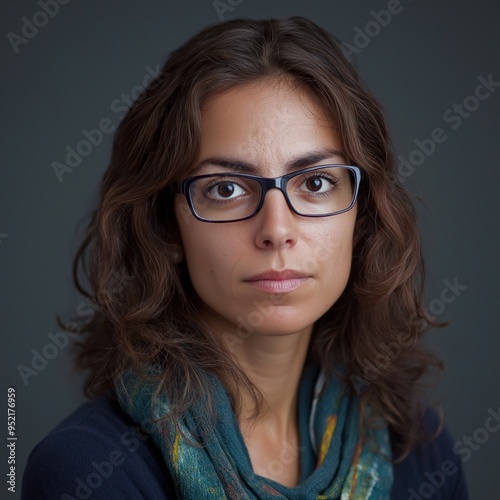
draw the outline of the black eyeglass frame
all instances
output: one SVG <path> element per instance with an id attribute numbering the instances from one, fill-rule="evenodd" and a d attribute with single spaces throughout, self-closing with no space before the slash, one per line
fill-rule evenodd
<path id="1" fill-rule="evenodd" d="M 217 223 L 226 223 L 237 222 L 249 219 L 253 217 L 259 212 L 263 205 L 266 194 L 270 189 L 277 188 L 283 193 L 288 206 L 292 212 L 300 216 L 307 217 L 324 217 L 336 215 L 349 211 L 355 204 L 357 200 L 360 185 L 363 174 L 360 166 L 339 164 L 327 164 L 319 166 L 310 167 L 292 172 L 276 178 L 269 178 L 243 173 L 218 173 L 195 176 L 178 181 L 171 186 L 172 192 L 183 194 L 194 217 L 202 222 Z M 296 210 L 293 206 L 286 191 L 287 183 L 294 177 L 305 173 L 323 169 L 329 167 L 339 167 L 346 168 L 354 172 L 355 182 L 351 204 L 345 209 L 336 212 L 324 214 L 303 214 Z M 190 185 L 195 181 L 202 178 L 219 177 L 227 176 L 233 177 L 251 179 L 259 183 L 261 187 L 261 194 L 259 202 L 252 214 L 242 218 L 226 220 L 216 220 L 206 219 L 197 214 L 193 205 L 190 190 Z"/>

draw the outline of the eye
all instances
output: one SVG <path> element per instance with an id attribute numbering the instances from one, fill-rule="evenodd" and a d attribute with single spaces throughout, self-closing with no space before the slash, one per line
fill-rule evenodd
<path id="1" fill-rule="evenodd" d="M 246 192 L 243 188 L 233 181 L 224 180 L 226 181 L 215 181 L 210 184 L 205 188 L 204 193 L 205 195 L 214 199 L 219 200 L 231 199 L 242 195 Z"/>
<path id="2" fill-rule="evenodd" d="M 331 189 L 335 186 L 335 181 L 328 176 L 324 174 L 312 174 L 306 178 L 302 184 L 308 191 L 316 193 L 322 193 L 327 191 Z"/>

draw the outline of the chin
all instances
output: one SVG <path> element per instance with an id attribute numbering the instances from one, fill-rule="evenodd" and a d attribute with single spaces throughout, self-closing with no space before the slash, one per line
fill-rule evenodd
<path id="1" fill-rule="evenodd" d="M 253 311 L 245 316 L 238 316 L 236 323 L 238 325 L 237 332 L 245 334 L 255 334 L 267 336 L 284 336 L 307 330 L 312 327 L 317 318 L 315 316 L 309 318 L 310 314 L 306 315 L 298 311 L 280 311 L 276 311 L 266 317 L 261 313 L 257 311 Z"/>

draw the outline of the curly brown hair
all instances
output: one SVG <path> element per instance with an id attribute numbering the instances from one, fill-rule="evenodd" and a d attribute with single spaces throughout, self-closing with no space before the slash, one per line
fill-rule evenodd
<path id="1" fill-rule="evenodd" d="M 155 364 L 163 368 L 157 391 L 168 390 L 174 420 L 187 411 L 200 395 L 208 394 L 207 370 L 225 382 L 237 413 L 240 409 L 240 390 L 245 387 L 255 400 L 255 418 L 263 411 L 263 397 L 216 336 L 206 328 L 197 313 L 197 298 L 184 263 L 177 265 L 168 254 L 181 239 L 168 186 L 190 174 L 200 146 L 201 108 L 207 98 L 235 86 L 265 78 L 289 78 L 305 89 L 336 126 L 347 161 L 363 169 L 354 236 L 352 268 L 347 286 L 338 301 L 315 323 L 308 355 L 330 373 L 335 372 L 358 393 L 362 412 L 361 427 L 377 425 L 368 418 L 368 405 L 377 409 L 393 432 L 400 452 L 394 463 L 404 460 L 419 439 L 426 439 L 419 424 L 425 408 L 422 378 L 433 366 L 443 371 L 443 361 L 422 345 L 421 336 L 431 326 L 444 326 L 428 316 L 423 305 L 425 271 L 414 203 L 398 178 L 382 107 L 364 86 L 356 70 L 347 60 L 338 39 L 305 17 L 258 20 L 238 19 L 208 26 L 170 54 L 159 75 L 128 110 L 115 135 L 111 162 L 103 177 L 100 200 L 72 265 L 76 288 L 96 307 L 96 314 L 78 328 L 81 337 L 76 345 L 75 368 L 89 370 L 84 392 L 91 398 L 114 389 L 123 369 L 132 367 L 147 376 L 142 367 Z M 80 264 L 93 292 L 89 293 L 81 285 L 79 275 Z M 209 393 L 207 412 L 213 414 L 212 400 Z M 348 369 L 340 374 L 335 368 L 342 365 Z"/>

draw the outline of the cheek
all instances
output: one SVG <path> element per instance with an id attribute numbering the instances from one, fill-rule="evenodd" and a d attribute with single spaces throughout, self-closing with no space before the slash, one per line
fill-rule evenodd
<path id="1" fill-rule="evenodd" d="M 323 278 L 323 283 L 333 294 L 337 294 L 343 290 L 347 283 L 351 269 L 352 259 L 354 221 L 347 223 L 348 221 L 337 220 L 333 223 L 314 240 L 312 254 L 319 271 Z"/>
<path id="2" fill-rule="evenodd" d="M 237 260 L 237 256 L 241 254 L 235 246 L 238 239 L 228 235 L 227 231 L 223 231 L 223 227 L 212 227 L 213 225 L 194 220 L 187 224 L 180 224 L 180 229 L 182 240 L 184 255 L 191 281 L 198 294 L 203 295 L 203 291 L 223 287 L 226 291 L 231 282 Z"/>

